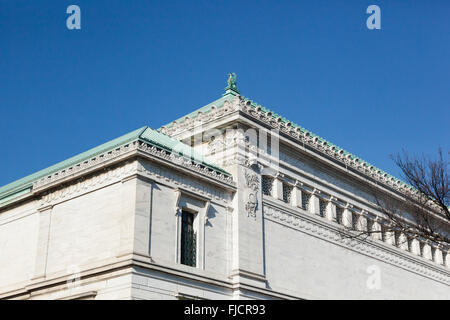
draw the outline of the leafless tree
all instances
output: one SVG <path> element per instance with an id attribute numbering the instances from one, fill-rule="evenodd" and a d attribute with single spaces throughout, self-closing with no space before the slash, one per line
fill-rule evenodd
<path id="1" fill-rule="evenodd" d="M 403 180 L 413 188 L 411 194 L 400 200 L 379 192 L 373 193 L 376 204 L 383 217 L 382 229 L 374 230 L 370 225 L 366 228 L 346 227 L 345 237 L 358 238 L 364 238 L 377 233 L 395 235 L 396 244 L 400 245 L 397 235 L 404 234 L 403 241 L 409 241 L 413 239 L 434 243 L 446 247 L 450 247 L 450 219 L 449 204 L 450 196 L 448 166 L 450 161 L 444 159 L 442 152 L 439 148 L 437 159 L 433 159 L 424 155 L 420 157 L 412 157 L 404 150 L 391 158 L 401 170 Z"/>

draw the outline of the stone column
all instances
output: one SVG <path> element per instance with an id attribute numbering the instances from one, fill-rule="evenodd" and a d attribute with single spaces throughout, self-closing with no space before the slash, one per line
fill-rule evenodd
<path id="1" fill-rule="evenodd" d="M 281 175 L 279 174 L 277 174 L 274 179 L 273 192 L 274 198 L 278 199 L 279 200 L 283 200 L 283 188 L 282 184 Z"/>
<path id="2" fill-rule="evenodd" d="M 353 220 L 351 208 L 352 210 L 353 206 L 349 204 L 347 204 L 344 209 L 342 219 L 342 224 L 346 227 L 351 228 L 352 226 Z"/>
<path id="3" fill-rule="evenodd" d="M 411 253 L 415 254 L 416 255 L 420 255 L 420 244 L 418 240 L 416 239 L 411 239 Z"/>
<path id="4" fill-rule="evenodd" d="M 442 251 L 440 250 L 443 249 L 439 246 L 435 246 L 435 262 L 438 264 L 442 265 L 444 264 Z"/>
<path id="5" fill-rule="evenodd" d="M 298 207 L 298 208 L 302 208 L 302 188 L 301 190 L 302 183 L 297 181 L 294 186 L 293 188 L 292 201 L 292 205 Z"/>
<path id="6" fill-rule="evenodd" d="M 376 240 L 380 240 L 382 239 L 382 235 L 380 231 L 381 231 L 381 226 L 378 218 L 375 218 L 372 225 L 372 230 L 370 230 L 376 232 L 371 234 L 372 239 Z"/>
<path id="7" fill-rule="evenodd" d="M 363 210 L 359 215 L 358 217 L 357 230 L 360 231 L 367 231 L 367 219 L 365 215 L 363 214 L 367 213 Z"/>
<path id="8" fill-rule="evenodd" d="M 399 241 L 398 247 L 403 250 L 408 250 L 408 243 L 406 235 L 403 233 L 401 233 L 400 232 L 398 241 Z"/>
<path id="9" fill-rule="evenodd" d="M 394 231 L 387 231 L 383 232 L 385 233 L 385 241 L 386 243 L 391 245 L 395 245 L 395 235 Z M 388 228 L 390 227 L 388 226 L 387 226 Z"/>
<path id="10" fill-rule="evenodd" d="M 431 246 L 427 243 L 425 242 L 423 246 L 423 256 L 425 259 L 432 260 Z"/>
<path id="11" fill-rule="evenodd" d="M 333 201 L 336 201 L 336 198 L 331 197 L 327 207 L 326 214 L 326 216 L 327 220 L 335 222 L 337 222 L 336 205 Z"/>
<path id="12" fill-rule="evenodd" d="M 47 206 L 39 209 L 39 222 L 38 237 L 36 257 L 35 267 L 33 279 L 45 277 L 46 271 L 47 262 L 48 248 L 50 238 L 51 216 L 53 206 Z"/>
<path id="13" fill-rule="evenodd" d="M 316 189 L 315 188 L 311 194 L 309 205 L 309 212 L 320 216 L 320 204 L 318 195 L 320 194 L 320 191 Z"/>

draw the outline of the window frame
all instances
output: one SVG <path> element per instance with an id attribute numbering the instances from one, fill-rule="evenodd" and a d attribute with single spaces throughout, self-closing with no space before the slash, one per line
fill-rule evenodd
<path id="1" fill-rule="evenodd" d="M 180 264 L 181 264 L 193 267 L 197 267 L 198 255 L 197 250 L 198 252 L 198 225 L 197 221 L 198 217 L 198 213 L 182 208 L 181 211 L 181 219 L 180 242 Z M 192 247 L 193 245 L 193 258 L 186 257 L 186 251 L 185 244 L 186 240 L 185 238 L 189 235 L 185 232 L 192 232 L 191 238 L 193 241 Z M 193 260 L 193 264 L 189 263 L 189 260 Z M 189 226 L 193 229 L 188 231 Z M 186 220 L 190 220 L 188 225 Z"/>

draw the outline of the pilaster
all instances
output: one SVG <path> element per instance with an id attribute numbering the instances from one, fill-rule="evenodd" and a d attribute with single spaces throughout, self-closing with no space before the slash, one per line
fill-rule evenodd
<path id="1" fill-rule="evenodd" d="M 232 213 L 232 268 L 230 277 L 234 283 L 240 283 L 260 287 L 265 287 L 266 283 L 265 276 L 264 253 L 263 232 L 263 221 L 261 179 L 261 172 L 262 168 L 257 164 L 249 165 L 244 161 L 236 164 L 232 171 L 237 183 L 237 191 L 233 203 L 234 209 Z M 275 196 L 278 189 L 281 193 L 282 200 L 282 188 L 279 188 L 281 181 L 274 179 Z"/>
<path id="2" fill-rule="evenodd" d="M 116 252 L 118 257 L 128 254 L 132 254 L 134 247 L 134 232 L 136 209 L 136 200 L 137 180 L 137 176 L 132 176 L 122 180 L 121 193 L 121 199 L 122 207 L 120 219 L 120 245 Z"/>
<path id="3" fill-rule="evenodd" d="M 39 209 L 39 222 L 38 237 L 36 257 L 34 274 L 33 279 L 44 278 L 46 274 L 47 261 L 49 241 L 50 240 L 51 216 L 53 206 L 47 206 Z"/>
<path id="4" fill-rule="evenodd" d="M 138 179 L 136 182 L 136 197 L 135 212 L 134 235 L 134 239 L 133 252 L 140 254 L 146 255 L 150 255 L 150 218 L 152 202 L 152 183 L 147 180 Z"/>

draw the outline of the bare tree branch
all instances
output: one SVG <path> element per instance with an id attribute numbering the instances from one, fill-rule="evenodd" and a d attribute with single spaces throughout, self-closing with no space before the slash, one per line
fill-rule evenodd
<path id="1" fill-rule="evenodd" d="M 450 194 L 448 168 L 449 162 L 443 158 L 442 150 L 439 148 L 436 161 L 423 155 L 419 157 L 412 157 L 404 150 L 396 156 L 390 156 L 402 172 L 403 179 L 415 189 L 414 198 L 408 198 L 404 201 L 400 201 L 378 191 L 373 194 L 377 207 L 383 215 L 382 230 L 373 230 L 369 222 L 367 228 L 359 229 L 354 226 L 345 228 L 346 232 L 341 233 L 343 237 L 366 239 L 369 235 L 380 234 L 395 234 L 395 243 L 398 247 L 403 244 L 400 238 L 409 243 L 413 239 L 417 239 L 423 242 L 429 242 L 446 247 L 450 247 L 450 217 L 449 206 Z"/>

